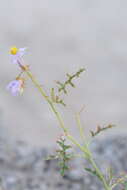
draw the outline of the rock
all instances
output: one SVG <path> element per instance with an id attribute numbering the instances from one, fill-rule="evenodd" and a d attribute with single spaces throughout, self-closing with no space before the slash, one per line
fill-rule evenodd
<path id="1" fill-rule="evenodd" d="M 50 156 L 51 150 L 44 148 L 33 148 L 23 142 L 17 142 L 10 146 L 7 142 L 0 139 L 0 168 L 1 190 L 8 190 L 60 190 L 103 190 L 102 184 L 98 180 L 96 177 L 89 174 L 84 170 L 85 167 L 89 167 L 89 165 L 84 159 L 80 158 L 73 159 L 70 163 L 70 171 L 63 177 L 60 176 L 58 164 L 56 160 L 45 160 L 45 159 L 49 153 Z M 105 139 L 98 139 L 100 140 L 95 139 L 91 145 L 91 149 L 96 160 L 105 175 L 106 173 L 106 168 L 110 165 L 112 166 L 117 176 L 121 171 L 127 172 L 127 164 L 126 160 L 127 154 L 127 136 L 115 136 L 113 137 L 109 137 Z"/>

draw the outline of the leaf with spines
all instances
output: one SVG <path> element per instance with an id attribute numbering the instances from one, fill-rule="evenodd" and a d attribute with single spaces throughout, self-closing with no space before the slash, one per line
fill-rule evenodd
<path id="1" fill-rule="evenodd" d="M 53 87 L 51 90 L 51 94 L 50 92 L 51 96 L 51 98 L 52 102 L 63 105 L 63 106 L 67 106 L 66 105 L 62 99 L 57 95 L 55 95 L 55 91 Z"/>
<path id="2" fill-rule="evenodd" d="M 75 86 L 73 82 L 72 81 L 74 78 L 79 77 L 82 72 L 86 70 L 83 68 L 82 67 L 79 71 L 72 75 L 71 75 L 67 73 L 66 76 L 69 78 L 63 83 L 62 83 L 59 81 L 57 81 L 57 83 L 59 86 L 58 91 L 61 92 L 65 92 L 63 93 L 67 94 L 67 89 L 65 88 L 69 85 L 73 87 L 74 89 Z"/>
<path id="3" fill-rule="evenodd" d="M 96 136 L 101 132 L 114 127 L 116 126 L 114 125 L 109 124 L 108 126 L 104 127 L 97 126 L 97 128 L 95 132 L 94 131 L 90 131 L 92 137 L 95 137 Z"/>
<path id="4" fill-rule="evenodd" d="M 60 168 L 60 173 L 63 177 L 65 173 L 68 169 L 69 171 L 68 162 L 73 156 L 74 158 L 74 155 L 73 154 L 68 152 L 69 149 L 72 148 L 70 145 L 66 145 L 65 143 L 66 139 L 61 137 L 57 142 L 58 146 L 59 144 L 59 148 L 60 149 L 56 150 L 56 155 L 52 155 L 47 158 L 50 160 L 55 159 L 59 160 L 59 163 L 58 164 Z"/>

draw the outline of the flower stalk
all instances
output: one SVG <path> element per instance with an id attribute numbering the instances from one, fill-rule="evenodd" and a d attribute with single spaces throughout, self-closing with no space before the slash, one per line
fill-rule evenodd
<path id="1" fill-rule="evenodd" d="M 49 104 L 51 109 L 56 116 L 56 117 L 58 120 L 61 128 L 63 129 L 64 133 L 67 133 L 68 130 L 65 128 L 63 120 L 60 114 L 56 109 L 54 104 L 46 94 L 42 87 L 38 82 L 33 76 L 31 72 L 27 70 L 25 71 L 27 75 L 30 79 L 31 79 L 33 83 L 39 91 L 41 94 Z"/>
<path id="2" fill-rule="evenodd" d="M 65 125 L 61 115 L 60 114 L 57 110 L 54 104 L 46 94 L 42 87 L 34 77 L 30 71 L 26 69 L 25 72 L 27 75 L 31 80 L 36 87 L 44 98 L 49 104 L 52 111 L 55 115 L 59 123 L 61 128 L 62 128 L 67 138 L 75 145 L 84 153 L 84 157 L 88 160 L 96 171 L 99 177 L 102 182 L 105 189 L 106 190 L 112 190 L 112 188 L 110 188 L 106 181 L 106 180 L 100 170 L 97 166 L 95 162 L 92 157 L 92 155 L 90 151 L 87 146 L 88 145 L 85 145 L 83 146 L 78 143 L 72 136 L 68 134 L 68 131 L 66 127 L 65 129 Z M 83 138 L 83 132 L 81 128 L 81 124 L 80 126 L 80 134 Z M 78 121 L 79 123 L 79 120 Z"/>

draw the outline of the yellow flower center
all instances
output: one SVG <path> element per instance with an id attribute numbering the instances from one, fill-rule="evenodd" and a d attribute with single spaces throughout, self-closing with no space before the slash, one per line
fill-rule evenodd
<path id="1" fill-rule="evenodd" d="M 17 47 L 13 46 L 15 47 L 11 47 L 10 52 L 10 54 L 15 55 L 16 55 L 18 51 L 19 51 Z"/>

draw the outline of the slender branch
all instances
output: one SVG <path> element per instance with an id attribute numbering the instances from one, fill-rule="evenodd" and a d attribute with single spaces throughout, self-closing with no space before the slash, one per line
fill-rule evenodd
<path id="1" fill-rule="evenodd" d="M 92 165 L 95 169 L 98 175 L 103 183 L 105 190 L 112 190 L 112 189 L 107 183 L 105 179 L 105 178 L 100 170 L 97 166 L 95 162 L 92 158 L 92 156 L 89 160 Z"/>
<path id="2" fill-rule="evenodd" d="M 32 81 L 33 83 L 39 91 L 41 94 L 49 104 L 51 109 L 54 113 L 55 114 L 57 119 L 58 119 L 60 126 L 63 130 L 68 139 L 74 144 L 83 152 L 85 157 L 91 164 L 95 169 L 102 182 L 104 186 L 105 190 L 111 190 L 111 189 L 107 183 L 103 175 L 92 158 L 92 154 L 91 153 L 87 147 L 88 146 L 81 146 L 72 136 L 68 134 L 68 130 L 65 127 L 64 122 L 60 114 L 56 109 L 55 105 L 54 104 L 46 94 L 42 87 L 38 82 L 33 76 L 31 72 L 27 69 L 25 69 L 25 67 L 20 64 L 19 66 L 20 66 Z M 82 133 L 82 129 L 80 129 L 81 135 Z"/>
<path id="3" fill-rule="evenodd" d="M 83 126 L 82 126 L 80 117 L 80 113 L 77 113 L 76 115 L 77 127 L 78 125 L 80 135 L 83 141 L 84 143 L 86 139 L 86 138 L 84 134 Z"/>
<path id="4" fill-rule="evenodd" d="M 41 94 L 49 104 L 51 109 L 55 114 L 59 122 L 60 126 L 64 131 L 66 133 L 67 133 L 67 129 L 65 128 L 63 120 L 61 116 L 57 110 L 56 109 L 54 104 L 49 98 L 46 94 L 42 87 L 41 86 L 36 79 L 35 79 L 30 71 L 25 71 L 26 73 L 32 81 L 37 88 Z"/>

